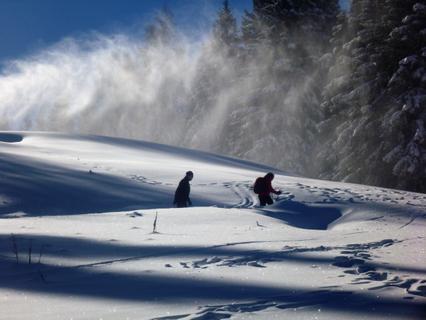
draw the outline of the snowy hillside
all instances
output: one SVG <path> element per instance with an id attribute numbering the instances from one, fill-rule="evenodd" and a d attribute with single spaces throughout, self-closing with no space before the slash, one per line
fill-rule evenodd
<path id="1" fill-rule="evenodd" d="M 267 167 L 211 154 L 150 143 L 106 137 L 24 132 L 0 132 L 0 319 L 288 319 L 424 319 L 426 306 L 426 195 L 373 187 L 306 179 L 287 175 Z M 283 192 L 272 206 L 260 209 L 251 187 L 255 178 L 269 171 L 277 173 L 272 185 Z M 182 209 L 172 208 L 173 195 L 179 181 L 188 169 L 195 173 L 191 186 L 192 207 Z"/>

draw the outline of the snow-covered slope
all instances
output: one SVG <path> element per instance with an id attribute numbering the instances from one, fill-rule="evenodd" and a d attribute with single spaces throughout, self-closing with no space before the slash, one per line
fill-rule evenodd
<path id="1" fill-rule="evenodd" d="M 425 239 L 426 195 L 359 185 L 314 180 L 291 176 L 264 166 L 211 154 L 150 143 L 106 137 L 24 132 L 0 132 L 0 315 L 0 319 L 355 319 L 424 319 L 426 303 L 426 266 Z M 256 196 L 250 189 L 255 178 L 269 171 L 275 171 L 274 186 L 284 192 L 271 207 L 258 208 Z M 175 188 L 187 169 L 195 172 L 191 194 L 194 207 L 181 209 L 173 208 L 172 203 Z"/>

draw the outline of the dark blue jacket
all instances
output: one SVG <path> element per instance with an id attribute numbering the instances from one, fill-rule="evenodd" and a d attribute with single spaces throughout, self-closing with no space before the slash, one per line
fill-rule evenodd
<path id="1" fill-rule="evenodd" d="M 174 204 L 187 204 L 191 205 L 191 201 L 189 197 L 190 191 L 190 186 L 189 181 L 185 176 L 180 182 L 176 190 L 174 200 Z"/>

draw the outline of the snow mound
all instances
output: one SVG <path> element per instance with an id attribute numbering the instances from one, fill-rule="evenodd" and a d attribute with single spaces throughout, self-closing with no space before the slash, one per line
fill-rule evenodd
<path id="1" fill-rule="evenodd" d="M 240 160 L 197 151 L 139 141 L 106 137 L 27 132 L 0 132 L 0 275 L 0 319 L 245 319 L 423 319 L 426 300 L 425 239 L 426 195 L 367 186 L 308 179 L 291 176 L 272 168 Z M 282 191 L 271 206 L 260 207 L 252 188 L 253 180 L 269 171 L 275 171 L 274 187 Z M 177 209 L 172 204 L 174 192 L 179 181 L 188 169 L 196 173 L 190 187 L 194 207 Z"/>
<path id="2" fill-rule="evenodd" d="M 4 141 L 21 143 L 12 145 L 5 144 L 0 155 L 0 171 L 3 177 L 1 188 L 0 216 L 13 216 L 17 211 L 32 216 L 102 213 L 140 209 L 172 208 L 175 188 L 187 169 L 195 172 L 191 195 L 194 205 L 198 207 L 214 206 L 224 208 L 250 209 L 294 227 L 305 229 L 325 230 L 331 226 L 335 227 L 342 222 L 371 219 L 378 216 L 377 211 L 387 210 L 386 216 L 399 215 L 401 205 L 406 216 L 406 204 L 424 205 L 425 196 L 401 191 L 293 177 L 273 168 L 241 160 L 208 153 L 141 141 L 98 136 L 80 136 L 55 133 L 15 132 L 2 132 L 0 138 Z M 284 192 L 276 198 L 273 206 L 259 209 L 257 197 L 252 191 L 253 180 L 269 171 L 275 172 L 274 186 Z M 414 214 L 418 208 L 414 206 L 408 215 Z M 372 206 L 381 210 L 371 210 Z"/>

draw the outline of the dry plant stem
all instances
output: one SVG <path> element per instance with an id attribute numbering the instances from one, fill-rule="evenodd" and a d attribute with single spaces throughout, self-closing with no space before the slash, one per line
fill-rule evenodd
<path id="1" fill-rule="evenodd" d="M 155 219 L 153 225 L 153 233 L 157 233 L 157 225 L 158 213 L 156 210 L 156 214 Z"/>
<path id="2" fill-rule="evenodd" d="M 11 234 L 12 250 L 15 255 L 17 265 L 18 263 L 19 265 L 19 261 L 18 250 L 17 241 L 15 235 L 13 234 Z"/>

